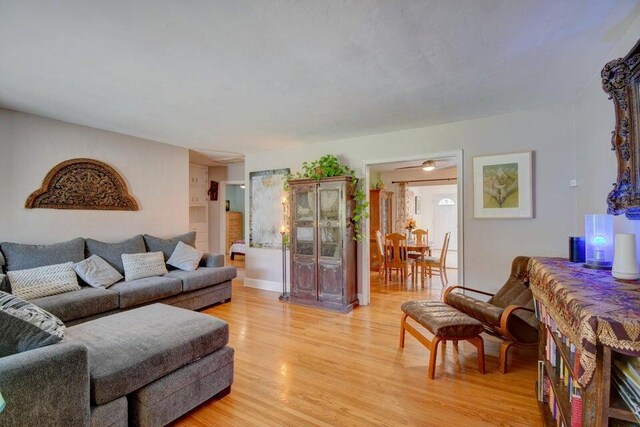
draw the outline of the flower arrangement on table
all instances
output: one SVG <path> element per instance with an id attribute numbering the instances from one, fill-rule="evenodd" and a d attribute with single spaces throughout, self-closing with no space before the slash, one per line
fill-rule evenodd
<path id="1" fill-rule="evenodd" d="M 406 219 L 405 229 L 411 232 L 412 230 L 416 228 L 416 221 L 414 218 L 410 217 Z"/>

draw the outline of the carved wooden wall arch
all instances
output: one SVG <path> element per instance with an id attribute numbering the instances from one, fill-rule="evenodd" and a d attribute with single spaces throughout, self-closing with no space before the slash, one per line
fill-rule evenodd
<path id="1" fill-rule="evenodd" d="M 93 159 L 79 158 L 68 160 L 60 163 L 51 169 L 44 179 L 42 187 L 31 194 L 25 203 L 26 208 L 80 209 L 89 210 L 120 210 L 135 211 L 139 210 L 138 204 L 134 197 L 129 194 L 126 183 L 116 170 L 107 164 Z"/>

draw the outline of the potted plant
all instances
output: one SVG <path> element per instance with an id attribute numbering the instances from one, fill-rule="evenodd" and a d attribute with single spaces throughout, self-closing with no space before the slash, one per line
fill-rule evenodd
<path id="1" fill-rule="evenodd" d="M 350 219 L 354 226 L 354 240 L 359 242 L 363 241 L 364 237 L 362 233 L 362 222 L 368 217 L 366 195 L 363 187 L 363 183 L 357 177 L 354 170 L 347 166 L 340 163 L 338 159 L 335 155 L 327 154 L 314 161 L 302 163 L 302 170 L 294 174 L 290 174 L 287 178 L 287 182 L 292 180 L 305 179 L 309 179 L 322 180 L 323 178 L 338 177 L 342 176 L 351 178 L 351 185 L 353 186 L 355 207 L 353 212 L 353 216 Z M 289 186 L 285 184 L 287 190 Z"/>

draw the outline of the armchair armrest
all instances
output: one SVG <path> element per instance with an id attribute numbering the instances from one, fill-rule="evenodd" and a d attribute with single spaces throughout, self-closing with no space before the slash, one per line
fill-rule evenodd
<path id="1" fill-rule="evenodd" d="M 200 262 L 199 266 L 204 267 L 223 267 L 225 262 L 225 258 L 224 254 L 215 254 L 205 253 L 202 258 Z"/>
<path id="2" fill-rule="evenodd" d="M 536 312 L 532 309 L 526 307 L 514 305 L 509 305 L 511 306 L 506 307 L 500 318 L 500 325 L 498 331 L 506 338 L 512 341 L 520 341 L 518 338 L 513 336 L 512 332 L 509 328 L 513 322 L 513 317 L 514 313 L 518 311 L 522 311 L 532 313 Z M 523 321 L 525 319 L 519 319 Z"/>
<path id="3" fill-rule="evenodd" d="M 492 297 L 495 295 L 490 293 L 472 288 L 467 287 L 458 285 L 454 286 L 451 286 L 445 289 L 444 293 L 443 294 L 443 302 L 447 303 L 446 302 L 446 301 L 448 294 L 457 289 L 461 289 L 464 291 L 469 291 L 488 296 Z"/>
<path id="4" fill-rule="evenodd" d="M 6 408 L 0 415 L 0 425 L 50 425 L 85 426 L 90 424 L 90 400 L 89 365 L 86 347 L 80 344 L 63 342 L 0 358 L 0 390 L 6 402 Z"/>

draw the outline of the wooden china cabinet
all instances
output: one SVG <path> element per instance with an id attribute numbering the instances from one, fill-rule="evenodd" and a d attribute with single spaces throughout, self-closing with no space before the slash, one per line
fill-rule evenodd
<path id="1" fill-rule="evenodd" d="M 373 188 L 370 192 L 370 203 L 369 207 L 370 221 L 370 270 L 377 271 L 380 267 L 381 260 L 377 246 L 376 236 L 376 232 L 380 231 L 384 237 L 392 232 L 392 226 L 393 222 L 392 207 L 393 192 Z"/>
<path id="2" fill-rule="evenodd" d="M 358 304 L 356 284 L 356 243 L 354 239 L 354 229 L 351 219 L 355 205 L 353 197 L 353 187 L 349 177 L 324 178 L 320 181 L 307 179 L 289 181 L 290 190 L 291 282 L 290 302 L 322 307 L 349 313 Z"/>

